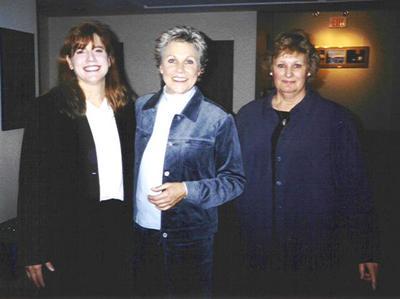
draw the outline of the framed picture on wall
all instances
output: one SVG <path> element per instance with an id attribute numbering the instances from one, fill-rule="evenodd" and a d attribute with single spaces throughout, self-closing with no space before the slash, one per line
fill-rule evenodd
<path id="1" fill-rule="evenodd" d="M 0 28 L 0 81 L 1 119 L 1 126 L 2 130 L 8 130 L 22 128 L 24 123 L 25 108 L 28 102 L 34 99 L 35 95 L 35 67 L 34 44 L 34 34 L 4 28 Z"/>
<path id="2" fill-rule="evenodd" d="M 368 68 L 369 56 L 369 47 L 324 47 L 326 48 L 318 47 L 317 50 L 319 54 L 320 60 L 320 68 Z"/>

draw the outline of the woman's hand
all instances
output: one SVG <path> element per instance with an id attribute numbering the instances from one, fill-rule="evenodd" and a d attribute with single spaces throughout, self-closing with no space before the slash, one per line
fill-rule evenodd
<path id="1" fill-rule="evenodd" d="M 370 283 L 373 290 L 376 290 L 377 286 L 378 274 L 379 268 L 379 264 L 374 262 L 368 262 L 366 263 L 360 263 L 359 266 L 360 279 L 366 281 Z"/>
<path id="2" fill-rule="evenodd" d="M 184 183 L 180 182 L 176 182 L 174 183 L 166 183 L 156 187 L 153 187 L 151 190 L 155 192 L 161 192 L 155 195 L 149 195 L 148 197 L 149 201 L 155 205 L 157 209 L 164 211 L 169 209 L 173 207 L 183 199 L 187 194 L 187 192 Z"/>
<path id="3" fill-rule="evenodd" d="M 28 277 L 34 284 L 37 288 L 44 288 L 45 286 L 45 282 L 43 276 L 42 268 L 42 264 L 35 264 L 37 265 L 33 265 L 25 266 L 25 270 Z M 53 272 L 55 269 L 51 262 L 46 262 L 45 265 L 47 269 Z"/>

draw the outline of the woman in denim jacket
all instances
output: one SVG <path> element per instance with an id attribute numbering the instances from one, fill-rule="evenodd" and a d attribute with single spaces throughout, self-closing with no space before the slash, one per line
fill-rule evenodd
<path id="1" fill-rule="evenodd" d="M 213 237 L 217 230 L 217 207 L 222 204 L 236 197 L 242 192 L 245 181 L 237 132 L 233 117 L 204 96 L 195 85 L 205 66 L 206 58 L 206 44 L 202 35 L 191 27 L 177 26 L 161 34 L 157 40 L 156 51 L 156 61 L 165 86 L 157 93 L 144 96 L 138 99 L 136 106 L 138 125 L 136 133 L 136 159 L 135 172 L 137 176 L 134 214 L 136 242 L 135 268 L 139 282 L 135 285 L 144 287 L 147 293 L 151 290 L 156 294 L 209 296 L 211 292 L 211 285 L 213 257 Z M 154 284 L 160 287 L 154 288 Z"/>

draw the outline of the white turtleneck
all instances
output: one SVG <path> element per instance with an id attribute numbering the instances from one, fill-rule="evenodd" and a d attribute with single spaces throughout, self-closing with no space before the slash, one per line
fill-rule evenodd
<path id="1" fill-rule="evenodd" d="M 160 230 L 161 226 L 161 211 L 156 208 L 148 199 L 148 194 L 155 194 L 150 189 L 162 184 L 164 163 L 166 148 L 171 124 L 175 115 L 181 113 L 196 91 L 196 87 L 183 94 L 167 94 L 165 88 L 157 106 L 157 112 L 154 125 L 153 132 L 143 154 L 139 170 L 136 195 L 135 216 L 135 222 L 145 228 Z"/>

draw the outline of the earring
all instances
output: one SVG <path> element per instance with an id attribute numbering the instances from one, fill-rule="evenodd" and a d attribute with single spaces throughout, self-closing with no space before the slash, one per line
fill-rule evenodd
<path id="1" fill-rule="evenodd" d="M 271 72 L 268 74 L 271 76 L 273 76 L 273 73 Z"/>
<path id="2" fill-rule="evenodd" d="M 307 76 L 310 77 L 311 75 L 310 71 L 309 73 L 308 71 Z"/>

